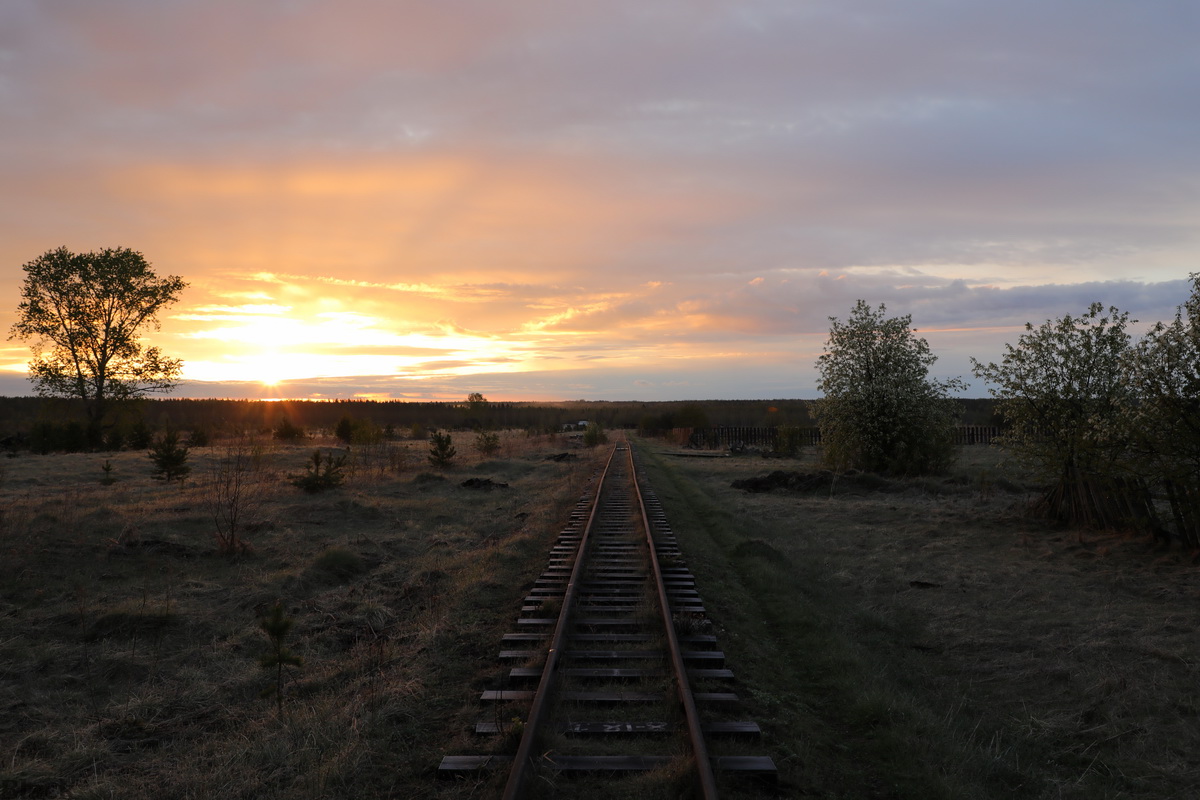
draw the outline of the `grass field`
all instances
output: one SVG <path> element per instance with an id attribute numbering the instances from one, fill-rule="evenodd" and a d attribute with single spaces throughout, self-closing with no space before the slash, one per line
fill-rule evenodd
<path id="1" fill-rule="evenodd" d="M 1190 554 L 1158 550 L 1144 539 L 1054 530 L 1023 516 L 1028 497 L 990 448 L 964 448 L 956 473 L 946 479 L 841 481 L 832 491 L 749 493 L 730 488 L 730 481 L 778 469 L 812 471 L 814 464 L 686 457 L 648 442 L 650 473 L 690 559 L 730 660 L 765 719 L 790 796 L 943 798 L 1156 798 L 1193 796 L 1200 769 L 1200 582 Z"/>
<path id="2" fill-rule="evenodd" d="M 193 475 L 181 486 L 155 482 L 145 454 L 19 456 L 0 463 L 0 797 L 157 798 L 494 797 L 494 780 L 438 782 L 435 771 L 442 754 L 480 751 L 469 729 L 480 713 L 474 695 L 496 681 L 498 645 L 600 454 L 574 449 L 572 461 L 546 458 L 569 449 L 562 440 L 510 434 L 498 455 L 483 461 L 463 434 L 455 466 L 437 472 L 424 463 L 424 442 L 352 449 L 349 478 L 341 488 L 311 496 L 290 485 L 314 447 L 261 444 L 253 451 L 265 488 L 244 534 L 250 550 L 238 557 L 216 555 L 207 483 L 222 446 L 193 451 Z M 954 477 L 928 480 L 841 479 L 830 489 L 747 494 L 729 483 L 778 469 L 813 471 L 812 459 L 694 458 L 657 442 L 639 443 L 753 716 L 768 730 L 763 746 L 781 768 L 780 796 L 859 798 L 912 797 L 1187 797 L 1200 767 L 1197 577 L 1191 558 L 1134 538 L 1053 530 L 1024 518 L 1020 476 L 1006 473 L 991 450 L 968 447 Z M 286 644 L 305 660 L 284 682 L 283 714 L 262 693 L 275 675 L 258 664 L 269 643 L 258 622 L 279 599 L 295 622 Z M 459 486 L 472 476 L 509 484 L 489 491 Z M 101 484 L 108 459 L 114 484 Z"/>

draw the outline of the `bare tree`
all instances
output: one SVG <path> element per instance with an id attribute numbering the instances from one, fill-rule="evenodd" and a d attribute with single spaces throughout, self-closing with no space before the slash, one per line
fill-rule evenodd
<path id="1" fill-rule="evenodd" d="M 243 443 L 227 449 L 225 455 L 213 465 L 205 489 L 204 500 L 214 524 L 214 533 L 218 551 L 224 554 L 237 554 L 245 551 L 247 546 L 241 535 L 246 529 L 260 523 L 266 495 L 267 478 L 255 453 Z"/>

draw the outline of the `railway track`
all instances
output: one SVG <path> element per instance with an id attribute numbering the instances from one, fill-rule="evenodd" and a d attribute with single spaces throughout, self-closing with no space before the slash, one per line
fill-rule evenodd
<path id="1" fill-rule="evenodd" d="M 638 481 L 633 451 L 622 442 L 613 449 L 602 473 L 576 505 L 550 553 L 548 565 L 524 601 L 513 631 L 504 636 L 498 658 L 506 665 L 496 688 L 483 691 L 478 700 L 487 711 L 476 724 L 483 754 L 445 756 L 438 771 L 444 778 L 486 770 L 508 770 L 503 798 L 606 796 L 606 785 L 619 794 L 622 776 L 641 775 L 645 786 L 662 785 L 665 795 L 713 798 L 732 782 L 740 788 L 748 778 L 773 781 L 776 769 L 770 757 L 753 754 L 760 731 L 757 723 L 740 718 L 732 671 L 726 668 L 702 601 L 656 496 Z"/>

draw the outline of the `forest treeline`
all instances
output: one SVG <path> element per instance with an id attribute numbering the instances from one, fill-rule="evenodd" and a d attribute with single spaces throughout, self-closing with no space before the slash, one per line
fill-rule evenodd
<path id="1" fill-rule="evenodd" d="M 397 436 L 438 429 L 511 429 L 550 433 L 584 421 L 597 423 L 606 429 L 634 429 L 653 434 L 674 429 L 727 426 L 770 427 L 810 427 L 815 424 L 809 413 L 808 401 L 797 399 L 676 401 L 449 402 L 374 401 L 370 400 L 295 400 L 273 401 L 220 399 L 146 398 L 129 404 L 118 413 L 108 432 L 109 442 L 125 446 L 136 429 L 202 431 L 210 436 L 269 435 L 285 422 L 309 431 L 332 431 L 345 418 L 362 421 Z M 13 447 L 53 450 L 104 449 L 105 443 L 85 442 L 84 409 L 79 401 L 64 398 L 0 397 L 0 440 Z M 962 424 L 996 424 L 992 399 L 961 399 Z M 52 433 L 64 441 L 40 443 Z"/>

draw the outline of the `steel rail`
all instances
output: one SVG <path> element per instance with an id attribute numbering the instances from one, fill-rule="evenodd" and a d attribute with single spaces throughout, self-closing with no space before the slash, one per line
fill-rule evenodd
<path id="1" fill-rule="evenodd" d="M 615 445 L 605 464 L 604 470 L 599 479 L 591 510 L 578 545 L 572 570 L 567 584 L 543 669 L 502 796 L 503 800 L 519 800 L 532 763 L 533 748 L 555 681 L 557 663 L 568 626 L 567 621 L 570 614 L 583 564 L 589 537 L 600 505 L 606 478 L 617 449 Z"/>
<path id="2" fill-rule="evenodd" d="M 677 693 L 685 713 L 687 731 L 696 764 L 697 778 L 702 800 L 718 800 L 716 783 L 695 700 L 691 691 L 686 668 L 674 626 L 667 593 L 659 562 L 650 524 L 640 486 L 636 465 L 633 459 L 633 446 L 629 443 L 628 450 L 633 483 L 643 524 L 662 613 L 664 629 L 676 679 Z"/>

